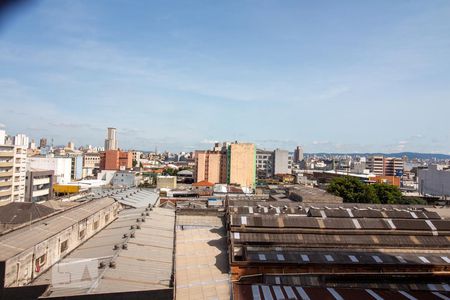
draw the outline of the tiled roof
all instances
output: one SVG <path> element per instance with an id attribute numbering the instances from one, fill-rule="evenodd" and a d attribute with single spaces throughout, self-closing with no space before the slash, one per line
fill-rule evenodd
<path id="1" fill-rule="evenodd" d="M 214 186 L 214 183 L 209 182 L 205 180 L 198 182 L 192 184 L 192 186 L 197 187 L 210 187 Z"/>

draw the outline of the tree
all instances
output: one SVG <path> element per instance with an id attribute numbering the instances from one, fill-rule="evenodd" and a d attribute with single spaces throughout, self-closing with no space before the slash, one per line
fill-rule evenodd
<path id="1" fill-rule="evenodd" d="M 382 183 L 378 183 L 371 185 L 366 184 L 357 178 L 353 177 L 345 176 L 335 178 L 332 180 L 327 190 L 330 193 L 343 198 L 344 202 L 353 203 L 364 203 L 387 204 L 401 204 L 405 205 L 412 204 L 418 204 L 425 205 L 426 201 L 420 198 L 403 197 L 399 187 Z"/>
<path id="2" fill-rule="evenodd" d="M 419 197 L 402 197 L 402 198 L 399 204 L 408 205 L 426 205 L 428 204 L 427 201 Z"/>
<path id="3" fill-rule="evenodd" d="M 402 200 L 402 195 L 400 189 L 396 186 L 386 184 L 382 183 L 377 183 L 371 186 L 375 187 L 374 188 L 378 199 L 380 203 L 385 204 L 400 204 Z"/>
<path id="4" fill-rule="evenodd" d="M 137 164 L 137 160 L 133 159 L 132 163 L 132 167 L 135 168 Z"/>
<path id="5" fill-rule="evenodd" d="M 178 171 L 176 169 L 172 168 L 168 168 L 164 170 L 164 175 L 175 176 L 176 176 Z"/>
<path id="6" fill-rule="evenodd" d="M 330 193 L 343 198 L 344 202 L 355 203 L 379 203 L 375 190 L 372 186 L 366 184 L 359 179 L 354 177 L 346 176 L 341 177 L 337 177 L 332 180 L 327 190 Z"/>

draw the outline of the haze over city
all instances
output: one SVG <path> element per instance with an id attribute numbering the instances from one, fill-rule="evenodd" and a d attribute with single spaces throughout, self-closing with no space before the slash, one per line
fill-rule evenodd
<path id="1" fill-rule="evenodd" d="M 77 145 L 102 145 L 106 126 L 118 127 L 121 148 L 151 150 L 156 148 L 175 151 L 209 148 L 212 141 L 235 140 L 254 142 L 260 148 L 292 148 L 301 143 L 307 152 L 395 152 L 408 151 L 449 153 L 450 141 L 447 113 L 449 108 L 450 1 L 347 1 L 343 2 L 261 1 L 171 1 L 27 1 L 0 16 L 0 86 L 1 126 L 13 134 L 25 133 L 36 140 L 43 136 L 54 139 L 54 144 L 66 144 L 70 139 Z"/>

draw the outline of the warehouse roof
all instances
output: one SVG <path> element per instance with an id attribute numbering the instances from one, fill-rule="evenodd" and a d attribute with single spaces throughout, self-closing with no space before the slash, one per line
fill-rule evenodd
<path id="1" fill-rule="evenodd" d="M 111 198 L 101 198 L 103 199 L 92 200 L 54 215 L 31 224 L 30 226 L 23 227 L 8 233 L 0 237 L 0 261 L 6 260 L 32 247 L 78 222 L 88 217 L 96 212 L 113 204 L 115 200 Z"/>
<path id="2" fill-rule="evenodd" d="M 254 284 L 236 285 L 237 297 L 234 298 L 239 300 L 244 299 L 264 300 L 285 299 L 322 300 L 351 300 L 355 299 L 362 300 L 372 300 L 393 299 L 406 300 L 437 299 L 435 300 L 449 299 L 450 293 L 446 292 L 414 291 L 369 289 L 347 288 L 317 287 L 289 286 Z"/>
<path id="3" fill-rule="evenodd" d="M 156 208 L 138 208 L 121 210 L 117 219 L 100 232 L 63 259 L 61 263 L 70 263 L 78 260 L 93 261 L 97 267 L 103 262 L 103 267 L 98 269 L 98 276 L 91 276 L 87 283 L 80 286 L 69 287 L 65 286 L 51 286 L 45 296 L 52 297 L 60 297 L 76 295 L 114 293 L 171 289 L 172 263 L 175 213 L 172 209 Z M 39 277 L 33 284 L 37 285 L 44 284 L 51 284 L 51 272 L 49 271 Z M 125 250 L 122 246 L 127 245 Z M 110 265 L 111 261 L 115 265 Z M 80 269 L 80 273 L 84 270 Z"/>
<path id="4" fill-rule="evenodd" d="M 229 268 L 228 263 L 226 233 L 221 218 L 216 216 L 184 215 L 177 215 L 176 248 L 176 266 L 175 270 L 176 280 L 176 299 L 222 299 L 226 300 L 230 299 L 230 287 L 228 271 Z"/>
<path id="5" fill-rule="evenodd" d="M 55 212 L 55 210 L 47 206 L 32 202 L 12 202 L 8 204 L 1 207 L 0 214 L 0 224 L 20 224 L 28 222 L 46 216 Z"/>

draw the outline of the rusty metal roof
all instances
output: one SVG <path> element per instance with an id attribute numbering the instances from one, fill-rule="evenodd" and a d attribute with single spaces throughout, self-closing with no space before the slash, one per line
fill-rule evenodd
<path id="1" fill-rule="evenodd" d="M 373 300 L 392 299 L 407 300 L 438 299 L 436 300 L 449 299 L 450 293 L 446 292 L 417 291 L 368 289 L 352 288 L 315 287 L 297 286 L 267 285 L 263 284 L 234 284 L 235 296 L 236 300 L 248 299 L 261 300 L 304 299 L 302 300 L 352 300 L 356 299 L 361 300 Z"/>

